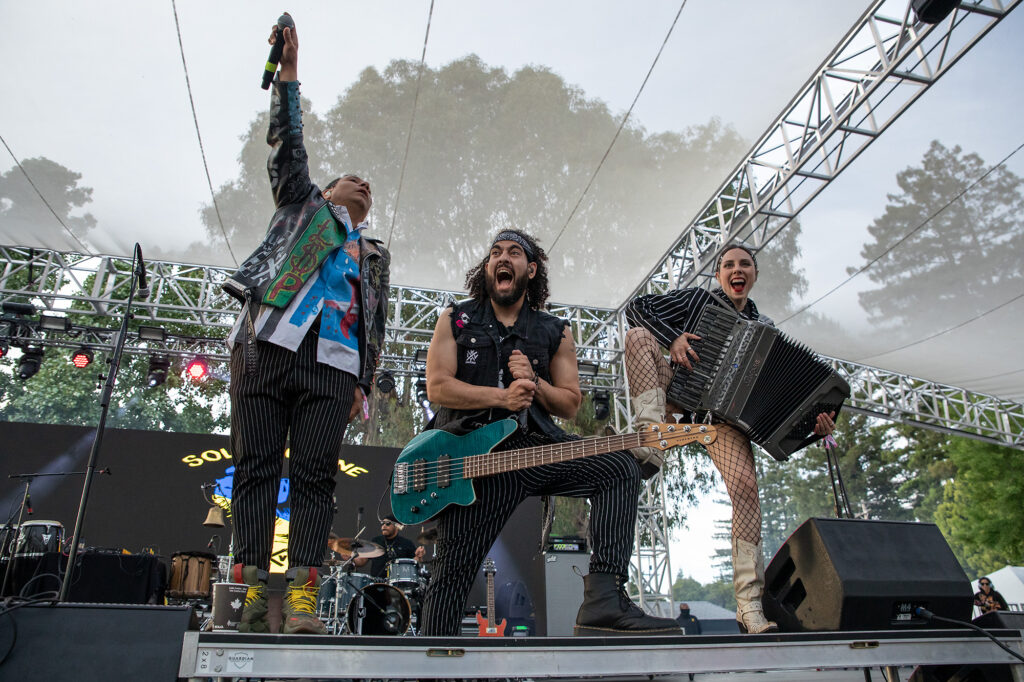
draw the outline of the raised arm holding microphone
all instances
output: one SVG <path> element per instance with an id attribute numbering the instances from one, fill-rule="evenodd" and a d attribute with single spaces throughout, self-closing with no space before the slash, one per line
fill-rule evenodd
<path id="1" fill-rule="evenodd" d="M 288 546 L 288 588 L 282 611 L 283 633 L 325 633 L 324 625 L 315 615 L 319 569 L 333 517 L 333 499 L 338 457 L 347 423 L 359 412 L 370 389 L 383 341 L 388 300 L 389 254 L 378 241 L 361 236 L 372 201 L 369 183 L 357 175 L 343 175 L 321 189 L 311 181 L 303 138 L 297 65 L 299 44 L 295 28 L 284 27 L 279 79 L 271 87 L 268 173 L 276 207 L 265 239 L 223 286 L 244 305 L 228 340 L 231 351 L 231 447 L 236 466 L 232 503 L 237 551 L 232 578 L 249 586 L 239 630 L 243 632 L 269 632 L 266 589 L 274 529 L 275 509 L 286 444 L 290 447 L 291 510 Z M 277 40 L 277 25 L 269 38 L 272 45 Z"/>

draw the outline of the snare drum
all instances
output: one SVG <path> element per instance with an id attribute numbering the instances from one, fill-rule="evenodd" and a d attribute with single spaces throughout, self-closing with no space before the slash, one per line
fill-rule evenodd
<path id="1" fill-rule="evenodd" d="M 387 565 L 387 583 L 404 590 L 416 587 L 419 583 L 419 569 L 418 565 L 414 559 L 404 558 L 400 558 L 394 560 Z"/>
<path id="2" fill-rule="evenodd" d="M 23 521 L 18 533 L 15 556 L 20 557 L 40 557 L 47 552 L 61 552 L 64 536 L 64 528 L 60 522 L 43 520 L 35 521 Z"/>
<path id="3" fill-rule="evenodd" d="M 216 555 L 204 552 L 180 552 L 172 555 L 171 575 L 168 585 L 167 596 L 176 599 L 210 599 L 215 563 L 218 559 Z"/>
<path id="4" fill-rule="evenodd" d="M 391 636 L 404 635 L 410 626 L 411 609 L 408 601 L 402 591 L 393 586 L 381 583 L 377 583 L 363 587 L 351 602 L 347 617 L 349 632 L 353 634 Z"/>

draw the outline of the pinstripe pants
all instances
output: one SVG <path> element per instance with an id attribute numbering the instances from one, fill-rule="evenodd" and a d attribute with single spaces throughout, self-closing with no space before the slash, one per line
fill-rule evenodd
<path id="1" fill-rule="evenodd" d="M 553 495 L 590 498 L 590 526 L 593 548 L 589 571 L 626 575 L 632 547 L 641 477 L 636 459 L 629 452 L 621 451 L 485 477 L 473 481 L 478 500 L 471 506 L 450 506 L 438 519 L 438 537 L 430 581 L 424 601 L 421 634 L 431 636 L 451 636 L 460 634 L 463 609 L 475 575 L 501 530 L 517 506 L 530 495 Z M 533 434 L 526 436 L 515 435 L 499 447 L 503 450 L 552 443 L 551 439 Z"/>
<path id="2" fill-rule="evenodd" d="M 315 324 L 296 352 L 259 340 L 257 371 L 245 371 L 244 338 L 234 345 L 231 355 L 231 446 L 236 468 L 233 481 L 232 513 L 236 543 L 236 562 L 265 570 L 269 569 L 276 506 L 287 438 L 290 430 L 289 477 L 290 481 L 289 566 L 321 566 L 333 517 L 333 496 L 340 449 L 356 384 L 354 375 L 316 361 L 318 336 Z"/>

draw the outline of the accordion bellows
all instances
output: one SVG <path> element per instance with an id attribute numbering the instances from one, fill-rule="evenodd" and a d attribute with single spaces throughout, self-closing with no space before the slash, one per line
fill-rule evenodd
<path id="1" fill-rule="evenodd" d="M 850 397 L 850 388 L 844 379 L 807 347 L 791 340 L 773 327 L 742 318 L 733 310 L 709 304 L 703 310 L 694 331 L 701 338 L 690 343 L 700 358 L 693 371 L 678 367 L 667 389 L 667 400 L 688 412 L 709 412 L 716 418 L 740 429 L 754 442 L 779 461 L 784 461 L 794 452 L 819 439 L 813 432 L 817 415 L 822 412 L 839 412 L 844 401 Z"/>

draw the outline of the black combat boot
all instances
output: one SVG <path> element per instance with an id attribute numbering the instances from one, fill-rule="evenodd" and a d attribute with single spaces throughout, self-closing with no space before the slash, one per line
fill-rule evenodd
<path id="1" fill-rule="evenodd" d="M 652 635 L 682 635 L 682 629 L 674 619 L 649 616 L 627 596 L 625 589 L 625 581 L 623 577 L 608 573 L 591 573 L 583 577 L 585 590 L 584 599 L 577 616 L 574 632 L 575 636 Z"/>

